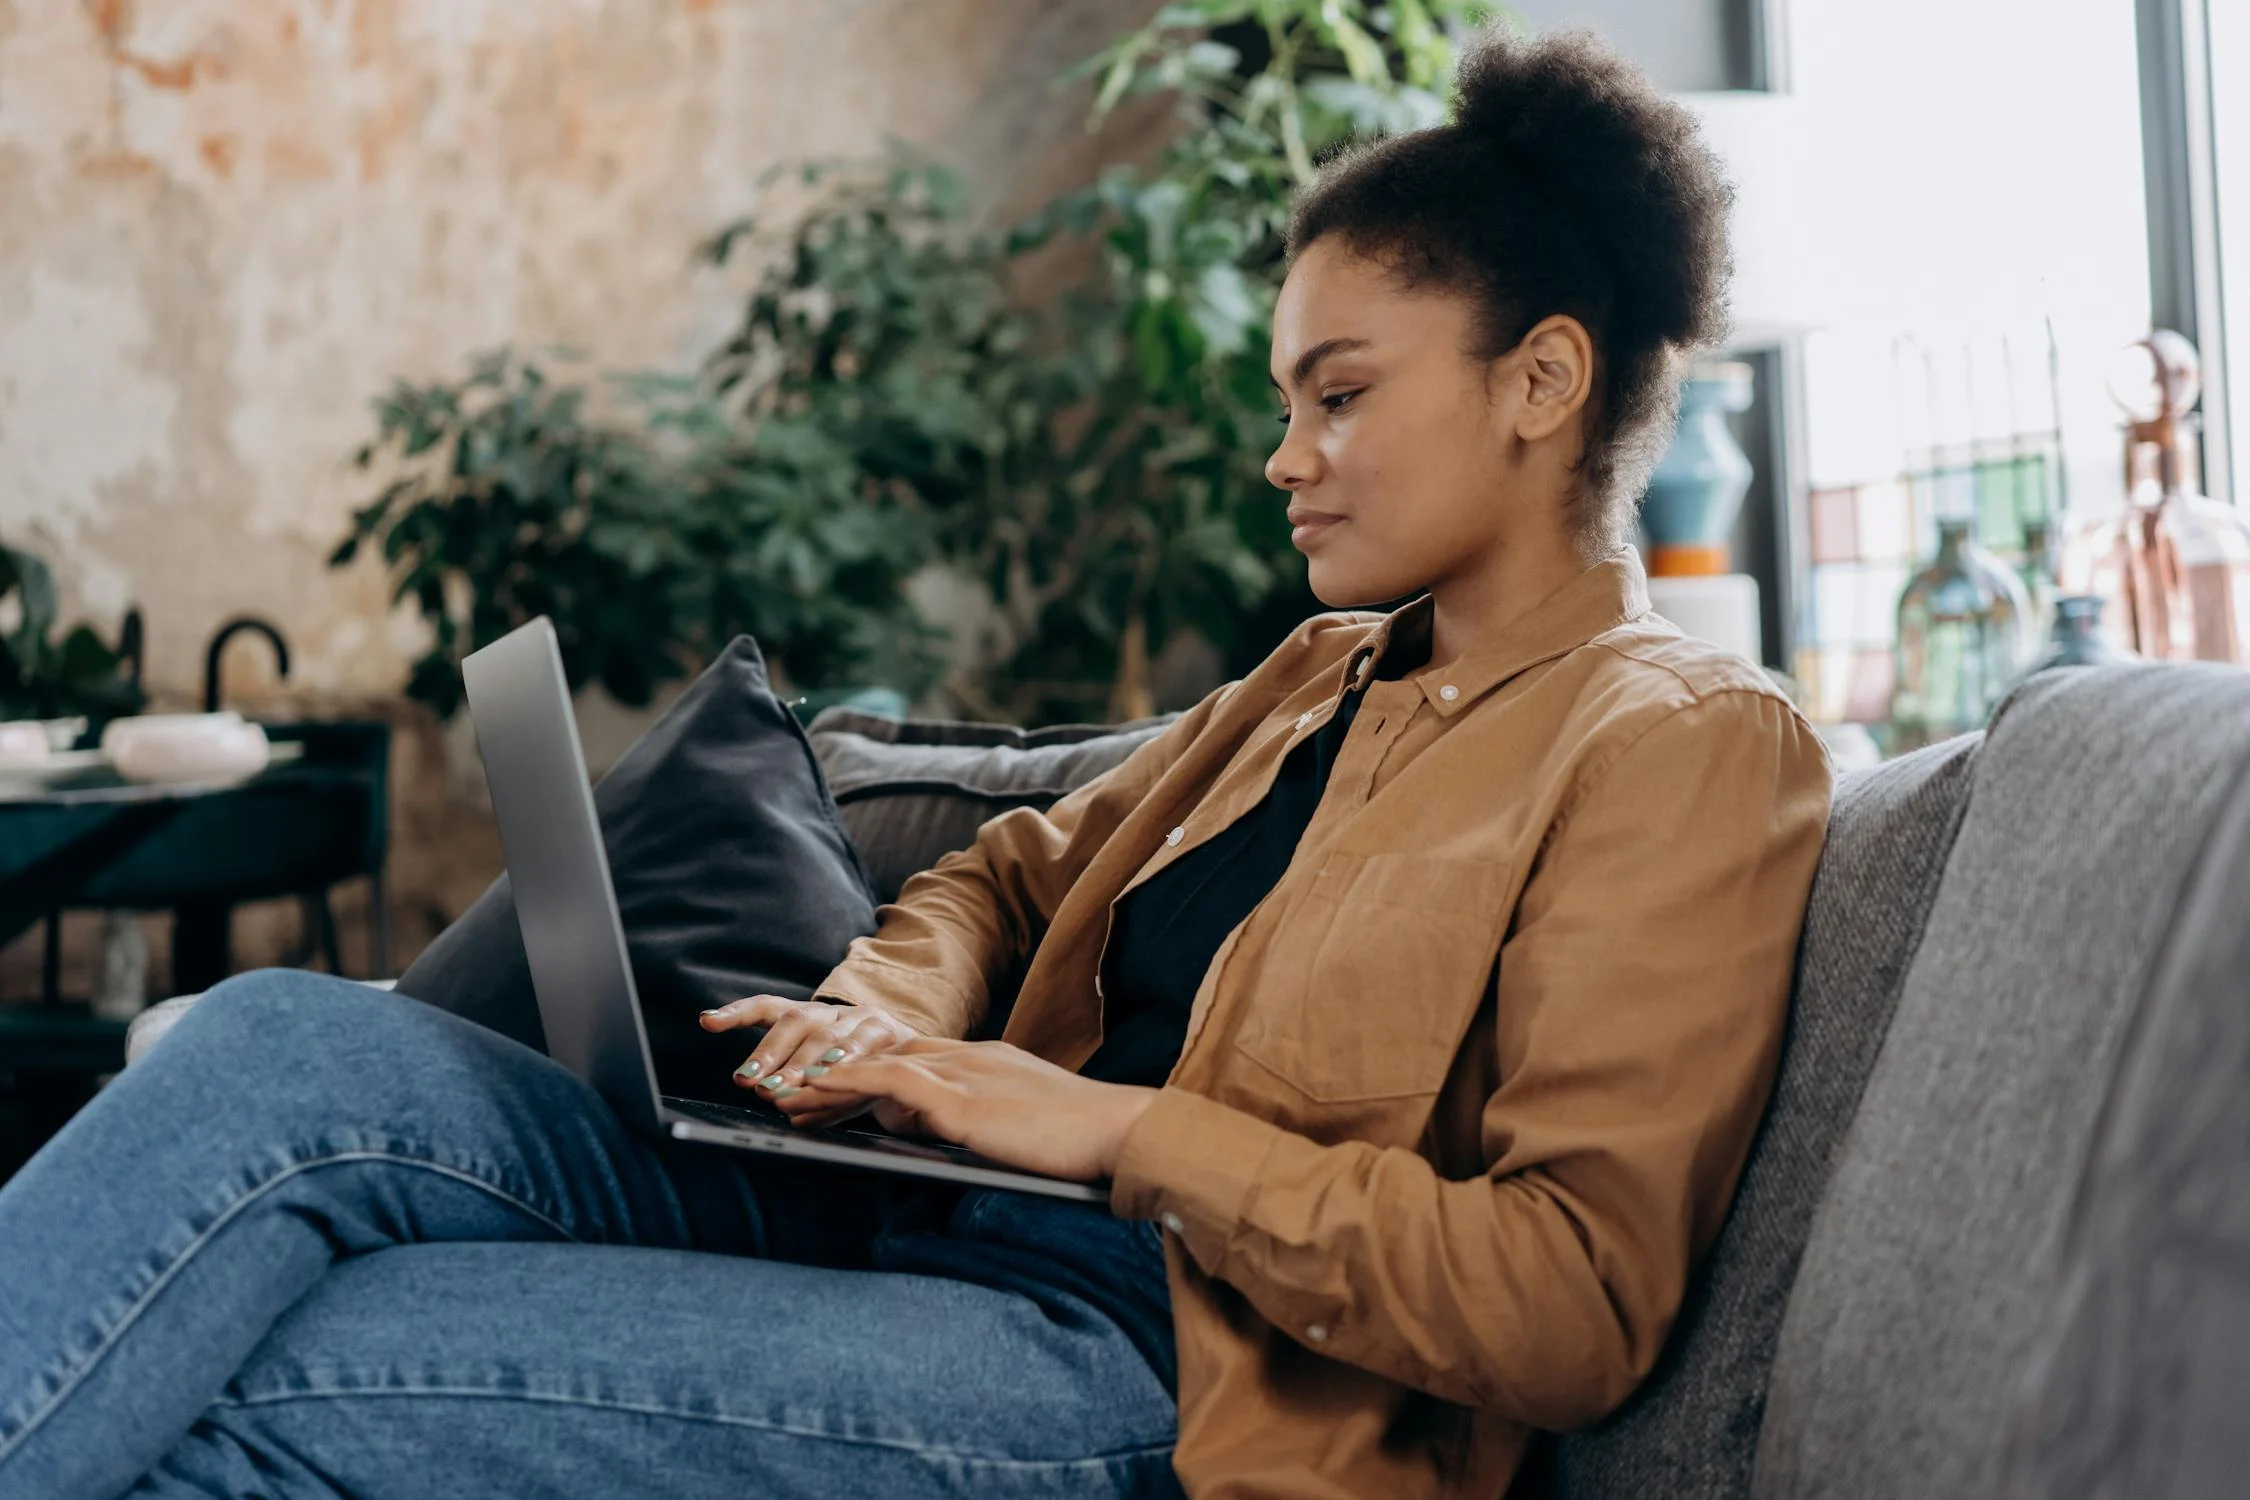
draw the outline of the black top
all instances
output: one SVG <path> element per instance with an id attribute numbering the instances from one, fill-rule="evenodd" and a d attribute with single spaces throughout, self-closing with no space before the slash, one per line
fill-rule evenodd
<path id="1" fill-rule="evenodd" d="M 1364 694 L 1349 690 L 1329 723 L 1287 754 L 1266 797 L 1228 828 L 1185 854 L 1118 901 L 1102 968 L 1109 1030 L 1081 1075 L 1109 1083 L 1162 1086 L 1180 1055 L 1194 996 L 1224 939 L 1279 882 L 1312 819 Z M 884 1269 L 939 1271 L 1030 1296 L 1059 1319 L 1090 1310 L 1109 1319 L 1134 1342 L 1169 1389 L 1177 1389 L 1176 1349 L 1162 1243 L 1154 1225 L 1113 1218 L 1096 1206 L 981 1189 L 962 1198 L 943 1236 L 919 1236 L 914 1251 L 878 1259 Z M 1412 651 L 1405 651 L 1377 675 L 1395 676 Z"/>
<path id="2" fill-rule="evenodd" d="M 1221 943 L 1279 881 L 1308 826 L 1363 695 L 1350 691 L 1330 722 L 1287 755 L 1267 796 L 1226 830 L 1190 851 L 1117 902 L 1102 977 L 1111 1029 L 1081 1075 L 1110 1083 L 1163 1086 L 1182 1049 L 1192 1000 Z M 1135 1344 L 1168 1388 L 1177 1389 L 1176 1347 L 1161 1239 L 1152 1224 L 1112 1218 L 1097 1206 L 978 1189 L 960 1199 L 943 1234 L 907 1236 L 876 1257 L 879 1268 L 963 1278 L 1031 1297 L 1058 1319 L 1089 1310 L 1109 1319 Z"/>
<path id="3" fill-rule="evenodd" d="M 1269 793 L 1232 825 L 1166 866 L 1117 903 L 1101 974 L 1110 1031 L 1079 1073 L 1108 1084 L 1162 1085 L 1188 1036 L 1188 1011 L 1221 944 L 1281 878 L 1311 822 L 1364 694 L 1352 687 L 1327 723 L 1281 761 Z M 980 1190 L 961 1198 L 944 1235 L 926 1235 L 876 1262 L 888 1271 L 936 1271 L 1027 1295 L 1058 1319 L 1089 1311 L 1115 1322 L 1171 1391 L 1179 1386 L 1179 1353 L 1172 1342 L 1172 1300 L 1156 1225 L 1111 1217 L 1094 1205 Z"/>
<path id="4" fill-rule="evenodd" d="M 1110 1027 L 1100 1047 L 1081 1069 L 1082 1076 L 1110 1083 L 1163 1086 L 1182 1050 L 1193 999 L 1222 942 L 1280 880 L 1314 814 L 1364 693 L 1356 689 L 1347 692 L 1331 721 L 1288 753 L 1267 796 L 1237 821 L 1138 886 L 1117 902 L 1103 964 L 1103 986 Z"/>

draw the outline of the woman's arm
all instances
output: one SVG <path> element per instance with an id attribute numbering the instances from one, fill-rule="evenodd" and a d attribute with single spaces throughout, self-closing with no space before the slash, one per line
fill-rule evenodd
<path id="1" fill-rule="evenodd" d="M 1237 684 L 1221 687 L 1110 771 L 1072 792 L 1046 812 L 1020 808 L 985 823 L 973 844 L 909 879 L 896 902 L 879 908 L 877 932 L 856 940 L 808 1000 L 754 994 L 701 1013 L 706 1031 L 760 1030 L 764 1033 L 734 1075 L 737 1086 L 757 1089 L 796 1124 L 817 1128 L 862 1113 L 866 1098 L 807 1088 L 837 1064 L 856 1062 L 916 1038 L 958 1039 L 970 1035 L 982 1021 L 994 983 L 1031 953 L 1068 888 L 1124 817 L 1210 720 L 1212 712 Z"/>
<path id="2" fill-rule="evenodd" d="M 1499 1084 L 1482 1113 L 1483 1176 L 1447 1181 L 1415 1153 L 1354 1143 L 1326 1146 L 1172 1087 L 1139 1115 L 1117 1163 L 1113 1200 L 1121 1213 L 1173 1222 L 1194 1262 L 1245 1295 L 1265 1318 L 1312 1348 L 1452 1401 L 1497 1410 L 1541 1429 L 1581 1426 L 1614 1408 L 1649 1370 L 1677 1312 L 1692 1263 L 1718 1233 L 1776 1068 L 1803 911 L 1824 836 L 1832 777 L 1816 735 L 1782 703 L 1737 691 L 1676 711 L 1627 748 L 1562 817 L 1524 891 L 1497 969 Z"/>
<path id="3" fill-rule="evenodd" d="M 844 959 L 818 987 L 815 998 L 883 1009 L 927 1037 L 960 1038 L 973 1034 L 985 1015 L 992 987 L 1017 970 L 1035 949 L 1063 896 L 1119 824 L 1203 730 L 1236 683 L 1216 690 L 1115 768 L 1067 795 L 1046 811 L 1015 809 L 985 823 L 970 848 L 954 852 L 906 882 L 896 903 L 880 908 L 876 933 L 852 942 Z"/>

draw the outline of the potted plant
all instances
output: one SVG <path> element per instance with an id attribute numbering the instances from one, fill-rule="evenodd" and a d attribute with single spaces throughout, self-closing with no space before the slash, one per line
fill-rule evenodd
<path id="1" fill-rule="evenodd" d="M 389 478 L 330 559 L 341 567 L 364 546 L 378 546 L 396 581 L 394 599 L 411 603 L 432 628 L 431 648 L 414 664 L 407 693 L 447 717 L 460 705 L 459 658 L 542 613 L 554 619 L 570 686 L 596 681 L 626 705 L 645 705 L 660 684 L 691 674 L 738 631 L 756 634 L 782 682 L 813 687 L 865 679 L 875 664 L 905 680 L 926 669 L 893 641 L 921 638 L 899 587 L 917 549 L 873 506 L 837 489 L 810 446 L 782 432 L 743 432 L 718 422 L 709 407 L 653 381 L 612 380 L 616 414 L 596 415 L 586 382 L 551 379 L 543 365 L 503 352 L 480 357 L 460 381 L 399 385 L 377 404 L 378 435 L 357 461 Z"/>
<path id="2" fill-rule="evenodd" d="M 55 639 L 59 600 L 50 568 L 30 552 L 0 545 L 0 719 L 45 719 L 86 718 L 97 735 L 102 721 L 138 712 L 146 702 L 139 681 L 139 635 L 137 614 L 128 614 L 125 635 L 116 649 L 106 644 L 92 628 L 82 623 Z"/>
<path id="3" fill-rule="evenodd" d="M 361 462 L 397 470 L 335 557 L 376 542 L 435 637 L 408 691 L 449 713 L 458 656 L 538 612 L 554 615 L 573 683 L 596 677 L 631 703 L 747 628 L 801 687 L 878 682 L 911 694 L 934 681 L 933 633 L 905 602 L 905 580 L 934 567 L 982 592 L 997 639 L 944 681 L 960 708 L 1019 721 L 1137 717 L 1152 709 L 1151 660 L 1183 631 L 1252 659 L 1314 605 L 1263 471 L 1276 409 L 1264 369 L 1290 199 L 1334 145 L 1440 119 L 1458 28 L 1488 10 L 1470 0 L 1180 0 L 1075 72 L 1098 80 L 1095 120 L 1140 94 L 1172 97 L 1181 128 L 1148 168 L 1116 167 L 1000 234 L 978 227 L 958 177 L 926 162 L 792 168 L 796 212 L 746 217 L 712 237 L 707 258 L 756 264 L 737 328 L 692 375 L 606 377 L 607 419 L 589 418 L 589 388 L 507 355 L 488 357 L 462 382 L 398 387 L 379 407 L 379 436 Z M 1034 305 L 1015 294 L 1022 258 L 1062 239 L 1091 248 L 1081 282 Z"/>

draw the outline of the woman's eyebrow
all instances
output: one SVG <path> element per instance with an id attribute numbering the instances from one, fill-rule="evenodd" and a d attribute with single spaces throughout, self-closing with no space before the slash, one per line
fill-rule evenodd
<path id="1" fill-rule="evenodd" d="M 1306 350 L 1296 361 L 1291 374 L 1291 384 L 1301 386 L 1320 363 L 1332 355 L 1349 352 L 1368 347 L 1370 341 L 1363 338 L 1338 337 L 1325 340 Z M 1269 381 L 1281 390 L 1280 382 L 1273 379 L 1269 371 Z"/>

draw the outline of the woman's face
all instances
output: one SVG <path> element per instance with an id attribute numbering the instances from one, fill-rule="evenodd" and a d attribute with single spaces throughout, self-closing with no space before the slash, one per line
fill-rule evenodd
<path id="1" fill-rule="evenodd" d="M 1542 404 L 1536 336 L 1489 363 L 1470 357 L 1472 306 L 1457 294 L 1402 290 L 1386 269 L 1323 238 L 1304 250 L 1289 271 L 1276 307 L 1270 375 L 1281 397 L 1287 433 L 1265 467 L 1269 481 L 1288 492 L 1293 544 L 1306 554 L 1312 592 L 1331 608 L 1391 601 L 1478 569 L 1527 527 L 1561 528 L 1568 471 L 1555 463 L 1554 391 Z M 1582 395 L 1568 405 L 1574 419 Z"/>

